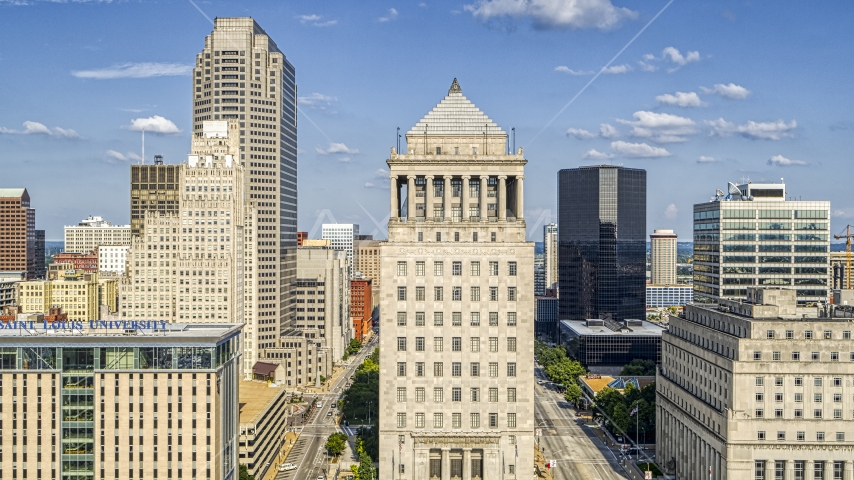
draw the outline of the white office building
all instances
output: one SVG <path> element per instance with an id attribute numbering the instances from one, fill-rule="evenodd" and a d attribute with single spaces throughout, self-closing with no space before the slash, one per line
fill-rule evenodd
<path id="1" fill-rule="evenodd" d="M 113 225 L 99 216 L 90 216 L 73 226 L 64 226 L 64 253 L 90 253 L 98 247 L 104 245 L 118 245 L 129 246 L 131 242 L 131 225 Z"/>
<path id="2" fill-rule="evenodd" d="M 358 240 L 359 234 L 359 225 L 355 224 L 322 224 L 322 239 L 330 241 L 330 246 L 334 249 L 346 251 L 351 276 L 356 270 L 358 250 L 354 248 Z"/>
<path id="3" fill-rule="evenodd" d="M 126 267 L 127 254 L 130 249 L 130 245 L 103 245 L 98 247 L 98 265 L 99 271 L 115 273 L 120 275 L 125 273 Z"/>
<path id="4" fill-rule="evenodd" d="M 545 279 L 545 288 L 555 288 L 558 281 L 558 227 L 556 223 L 551 223 L 543 227 L 543 231 Z"/>

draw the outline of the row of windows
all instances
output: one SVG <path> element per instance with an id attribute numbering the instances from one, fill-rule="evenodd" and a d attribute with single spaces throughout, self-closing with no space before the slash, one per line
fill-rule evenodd
<path id="1" fill-rule="evenodd" d="M 837 387 L 843 387 L 843 382 L 842 377 L 833 377 L 832 382 L 832 386 Z M 765 386 L 765 377 L 761 376 L 757 376 L 755 379 L 755 386 Z M 813 377 L 813 385 L 817 387 L 823 386 L 823 377 Z M 794 377 L 794 386 L 804 386 L 803 377 Z M 774 378 L 774 386 L 783 386 L 783 377 L 778 376 Z"/>
<path id="2" fill-rule="evenodd" d="M 432 399 L 433 403 L 441 403 L 445 401 L 445 389 L 442 387 L 434 387 Z M 493 387 L 486 389 L 487 395 L 487 401 L 494 403 L 499 401 L 499 393 L 498 388 Z M 468 399 L 472 402 L 482 402 L 481 388 L 470 388 Z M 415 403 L 423 403 L 426 401 L 426 391 L 425 387 L 415 387 Z M 397 402 L 403 403 L 409 400 L 407 387 L 397 387 Z M 462 402 L 462 387 L 452 387 L 450 400 L 453 402 Z M 516 388 L 507 388 L 506 402 L 515 403 L 517 400 L 517 395 Z"/>
<path id="3" fill-rule="evenodd" d="M 471 362 L 469 365 L 469 372 L 471 377 L 480 377 L 482 370 L 480 362 Z M 498 362 L 489 362 L 487 365 L 487 373 L 489 377 L 498 377 L 499 366 Z M 433 362 L 433 377 L 444 377 L 444 362 Z M 451 362 L 451 377 L 462 377 L 462 362 Z M 426 366 L 425 362 L 415 362 L 415 377 L 422 377 L 426 375 Z M 506 367 L 506 373 L 508 377 L 515 377 L 517 372 L 517 366 L 516 362 L 507 362 Z M 403 377 L 407 375 L 407 362 L 397 362 L 397 376 Z"/>
<path id="4" fill-rule="evenodd" d="M 811 330 L 805 330 L 803 333 L 803 339 L 816 339 L 821 338 Z M 829 330 L 822 331 L 823 339 L 828 340 L 833 339 L 833 332 Z M 777 338 L 777 332 L 773 330 L 766 330 L 766 338 L 770 339 Z M 850 329 L 842 332 L 842 339 L 849 340 L 852 338 Z M 794 330 L 785 330 L 785 339 L 794 339 Z"/>
<path id="5" fill-rule="evenodd" d="M 469 416 L 469 428 L 481 428 L 481 419 L 479 413 L 471 413 Z M 433 413 L 433 428 L 444 428 L 444 413 Z M 462 413 L 451 413 L 451 428 L 462 428 Z M 414 413 L 415 428 L 425 428 L 425 413 Z M 498 413 L 488 413 L 488 428 L 498 428 L 499 424 Z M 397 428 L 407 428 L 407 413 L 397 413 Z M 506 428 L 516 428 L 516 413 L 508 413 L 506 417 Z"/>
<path id="6" fill-rule="evenodd" d="M 471 352 L 480 352 L 482 340 L 480 337 L 471 337 L 469 344 Z M 433 337 L 433 352 L 441 352 L 444 350 L 444 337 Z M 463 342 L 462 337 L 451 337 L 451 351 L 462 351 L 462 346 Z M 506 351 L 511 352 L 516 352 L 517 345 L 517 341 L 516 337 L 506 337 Z M 498 352 L 498 347 L 499 341 L 498 337 L 489 337 L 487 343 L 489 352 Z M 415 337 L 415 351 L 425 351 L 426 342 L 425 337 Z M 406 351 L 407 345 L 407 337 L 398 337 L 398 351 Z"/>
<path id="7" fill-rule="evenodd" d="M 822 361 L 821 356 L 821 352 L 811 352 L 810 357 L 810 361 Z M 830 352 L 829 361 L 835 362 L 840 360 L 840 352 Z M 753 351 L 753 361 L 762 361 L 763 357 L 763 352 L 759 351 Z M 791 361 L 801 361 L 801 352 L 797 351 L 793 351 L 791 354 Z M 771 359 L 773 361 L 781 361 L 782 355 L 780 351 L 773 351 Z M 854 352 L 849 352 L 850 360 L 854 362 Z"/>
<path id="8" fill-rule="evenodd" d="M 433 261 L 433 271 L 435 276 L 444 276 L 444 261 Z M 499 273 L 499 261 L 488 261 L 489 276 L 497 276 Z M 453 261 L 451 264 L 451 271 L 452 275 L 457 276 L 462 275 L 462 261 Z M 471 261 L 469 267 L 470 275 L 475 276 L 480 276 L 480 261 Z M 397 276 L 407 276 L 407 261 L 397 261 Z M 425 276 L 425 261 L 415 261 L 415 272 L 416 276 Z M 510 260 L 507 264 L 507 274 L 513 276 L 517 276 L 517 262 Z"/>
<path id="9" fill-rule="evenodd" d="M 845 442 L 845 432 L 836 432 L 836 442 Z M 805 441 L 805 432 L 799 430 L 796 434 L 796 441 Z M 826 436 L 824 432 L 816 432 L 816 441 L 825 441 Z M 765 431 L 757 431 L 757 440 L 766 440 L 767 436 Z M 777 431 L 777 440 L 786 440 L 786 431 Z M 842 479 L 842 475 L 834 478 Z M 815 476 L 816 479 L 824 477 Z M 843 462 L 835 462 L 840 464 Z"/>
<path id="10" fill-rule="evenodd" d="M 840 461 L 814 461 L 811 473 L 805 460 L 796 461 L 793 462 L 794 474 L 794 479 L 826 479 L 825 472 L 832 473 L 832 480 L 842 480 L 844 473 L 844 462 Z M 781 480 L 785 477 L 786 461 L 761 461 L 755 461 L 754 480 Z M 825 436 L 824 432 L 817 432 L 817 439 L 824 442 Z M 802 442 L 805 436 L 805 432 L 797 432 L 797 439 Z M 765 439 L 764 431 L 761 439 Z M 778 432 L 778 438 L 781 432 Z M 810 478 L 806 475 L 812 475 Z M 784 436 L 786 432 L 782 432 Z"/>
<path id="11" fill-rule="evenodd" d="M 470 301 L 481 301 L 481 292 L 480 287 L 470 287 Z M 433 296 L 433 301 L 443 301 L 444 297 L 444 288 L 440 286 L 434 287 Z M 407 287 L 400 285 L 397 289 L 397 301 L 407 301 Z M 425 301 L 426 295 L 425 287 L 415 287 L 415 301 Z M 452 292 L 451 301 L 462 301 L 462 287 L 452 287 Z M 517 301 L 517 296 L 518 292 L 516 287 L 507 287 L 507 301 Z M 489 287 L 489 301 L 498 301 L 498 287 Z"/>
<path id="12" fill-rule="evenodd" d="M 444 312 L 433 312 L 433 326 L 443 326 L 445 319 Z M 407 312 L 397 312 L 397 326 L 405 327 L 408 323 L 408 317 Z M 470 312 L 470 326 L 480 326 L 481 322 L 481 312 Z M 452 312 L 451 317 L 451 326 L 462 326 L 462 312 Z M 488 322 L 489 326 L 498 326 L 499 322 L 499 316 L 498 312 L 488 312 Z M 507 326 L 516 326 L 517 322 L 516 312 L 506 312 L 506 322 Z M 425 312 L 415 312 L 415 326 L 425 326 Z"/>

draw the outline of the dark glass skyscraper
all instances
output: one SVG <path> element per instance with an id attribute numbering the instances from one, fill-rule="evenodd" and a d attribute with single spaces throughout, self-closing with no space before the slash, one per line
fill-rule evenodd
<path id="1" fill-rule="evenodd" d="M 558 211 L 559 311 L 560 319 L 591 319 L 610 314 L 614 320 L 645 318 L 646 207 L 646 170 L 600 165 L 560 170 L 558 176 Z"/>

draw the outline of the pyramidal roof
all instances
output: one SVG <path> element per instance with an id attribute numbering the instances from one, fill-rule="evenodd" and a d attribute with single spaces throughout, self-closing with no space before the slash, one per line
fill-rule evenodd
<path id="1" fill-rule="evenodd" d="M 505 131 L 462 94 L 461 88 L 455 77 L 448 92 L 447 96 L 410 129 L 407 135 L 424 135 L 426 130 L 428 135 L 465 135 L 470 136 L 487 134 L 488 135 L 508 135 Z"/>

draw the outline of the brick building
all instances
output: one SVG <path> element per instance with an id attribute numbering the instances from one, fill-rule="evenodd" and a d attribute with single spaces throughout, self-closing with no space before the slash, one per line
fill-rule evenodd
<path id="1" fill-rule="evenodd" d="M 350 287 L 351 291 L 350 295 L 351 303 L 350 307 L 353 324 L 353 336 L 361 342 L 369 335 L 372 325 L 372 313 L 373 309 L 372 292 L 372 285 L 373 281 L 370 279 L 354 279 L 350 281 Z"/>

